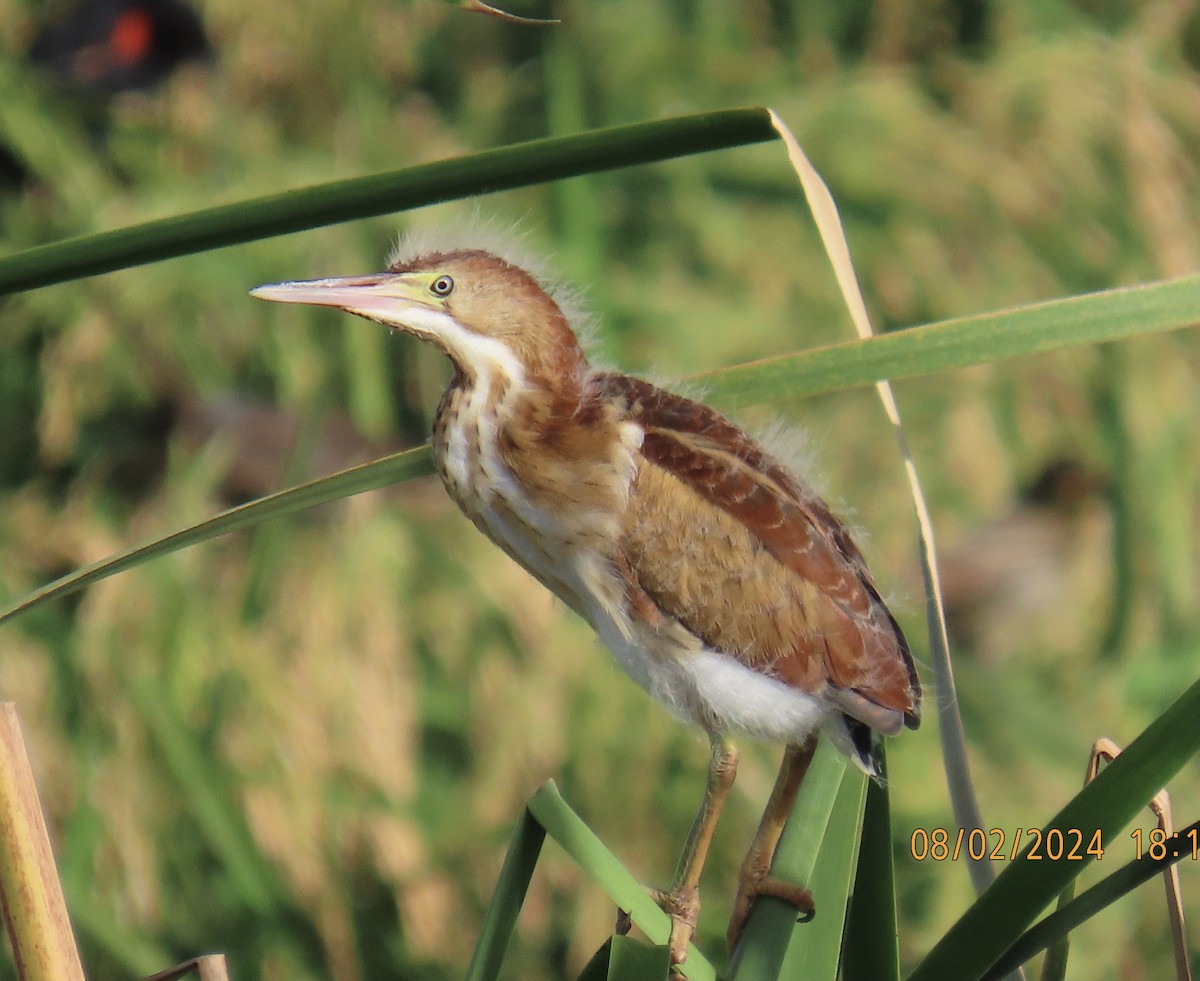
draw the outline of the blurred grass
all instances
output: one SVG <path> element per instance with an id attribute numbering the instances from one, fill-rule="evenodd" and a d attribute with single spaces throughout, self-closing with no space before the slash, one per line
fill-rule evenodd
<path id="1" fill-rule="evenodd" d="M 647 704 L 578 625 L 455 514 L 437 487 L 421 482 L 386 500 L 377 494 L 287 526 L 284 546 L 256 573 L 245 533 L 152 563 L 4 628 L 0 683 L 26 719 L 92 978 L 118 977 L 215 947 L 229 950 L 239 978 L 461 977 L 515 817 L 532 789 L 551 776 L 596 832 L 645 881 L 666 881 L 704 778 L 705 747 Z M 0 40 L 0 138 L 22 152 L 42 180 L 35 193 L 0 198 L 8 250 L 569 130 L 757 102 L 775 105 L 820 167 L 841 207 L 868 300 L 882 325 L 896 327 L 1196 271 L 1200 126 L 1196 16 L 1163 2 L 1121 12 L 1071 3 L 900 5 L 573 5 L 561 29 L 522 30 L 434 4 L 204 4 L 219 52 L 212 69 L 184 71 L 153 96 L 118 99 L 105 140 L 89 137 L 75 104 L 43 83 L 19 59 L 33 7 L 0 0 L 0 18 L 18 28 Z M 959 658 L 959 691 L 987 821 L 1006 830 L 1039 825 L 1074 793 L 1096 734 L 1128 742 L 1198 675 L 1197 339 L 1187 332 L 946 373 L 896 386 L 944 547 L 1009 504 L 1047 456 L 1076 451 L 1111 474 L 1118 536 L 1101 535 L 1046 624 L 1025 623 L 1000 663 Z M 441 378 L 436 358 L 347 319 L 261 310 L 244 292 L 262 281 L 376 269 L 399 227 L 384 217 L 0 299 L 0 597 L 14 599 L 59 574 L 214 513 L 221 455 L 173 442 L 161 477 L 135 484 L 115 461 L 134 422 L 169 388 L 254 393 L 306 419 L 323 400 L 348 407 L 361 428 L 424 437 Z M 490 196 L 479 207 L 519 219 L 530 242 L 589 292 L 604 360 L 675 377 L 845 339 L 845 317 L 780 152 L 756 147 Z M 914 638 L 921 613 L 901 478 L 870 397 L 843 393 L 770 407 L 813 432 L 821 482 L 871 531 L 870 556 Z M 965 907 L 971 893 L 961 866 L 911 859 L 905 832 L 949 823 L 934 734 L 927 728 L 888 747 L 902 964 L 909 970 Z M 505 967 L 516 978 L 558 978 L 579 971 L 611 926 L 611 905 L 566 860 L 545 856 Z M 1074 939 L 1069 977 L 1163 976 L 1170 968 L 1159 891 L 1151 885 L 1086 925 Z M 706 878 L 700 945 L 719 954 L 734 870 L 771 782 L 774 754 L 750 746 Z M 189 753 L 217 770 L 215 812 L 245 825 L 233 852 L 180 787 L 180 763 L 153 727 L 155 691 Z M 229 863 L 246 852 L 279 879 L 263 912 Z M 1194 763 L 1172 784 L 1178 801 L 1196 798 Z M 457 222 L 468 208 L 443 207 L 418 221 Z M 1106 663 L 1094 657 L 1106 634 L 1118 638 Z M 1183 868 L 1183 891 L 1196 908 L 1197 881 Z M 1107 843 L 1124 863 L 1131 840 Z"/>

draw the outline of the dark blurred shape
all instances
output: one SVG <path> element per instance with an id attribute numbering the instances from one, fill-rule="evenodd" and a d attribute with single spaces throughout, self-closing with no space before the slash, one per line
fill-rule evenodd
<path id="1" fill-rule="evenodd" d="M 1097 473 L 1088 469 L 1078 461 L 1070 458 L 1059 458 L 1046 465 L 1022 492 L 1020 502 L 1028 507 L 1047 508 L 1067 516 L 1074 516 L 1088 502 L 1107 489 L 1108 481 Z"/>
<path id="2" fill-rule="evenodd" d="M 29 59 L 73 87 L 105 93 L 153 89 L 185 61 L 207 59 L 211 49 L 201 21 L 195 11 L 180 0 L 91 0 L 66 10 L 54 21 L 45 25 L 36 36 L 29 50 Z"/>
<path id="3" fill-rule="evenodd" d="M 1056 617 L 1064 607 L 1073 567 L 1085 542 L 1084 524 L 1107 487 L 1107 481 L 1075 459 L 1061 458 L 1048 463 L 1022 492 L 1017 505 L 1008 515 L 978 528 L 939 562 L 949 632 L 954 645 L 994 660 L 1038 638 L 1047 620 Z M 1067 615 L 1078 619 L 1077 610 Z"/>
<path id="4" fill-rule="evenodd" d="M 19 191 L 33 184 L 34 178 L 32 173 L 26 164 L 16 152 L 6 144 L 0 142 L 0 192 Z"/>

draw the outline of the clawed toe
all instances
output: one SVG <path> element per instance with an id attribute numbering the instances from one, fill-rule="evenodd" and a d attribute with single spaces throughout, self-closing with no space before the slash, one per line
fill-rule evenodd
<path id="1" fill-rule="evenodd" d="M 754 902 L 761 895 L 780 899 L 794 906 L 799 913 L 798 922 L 810 922 L 816 914 L 811 892 L 806 888 L 770 875 L 744 876 L 740 883 L 726 936 L 728 948 L 731 955 L 741 937 Z"/>
<path id="2" fill-rule="evenodd" d="M 726 937 L 730 956 L 741 937 L 754 902 L 761 895 L 780 899 L 794 906 L 799 914 L 797 922 L 809 922 L 816 914 L 811 892 L 807 888 L 764 873 L 743 875 L 740 881 Z M 649 889 L 650 894 L 671 920 L 671 929 L 668 943 L 672 965 L 679 965 L 685 962 L 689 945 L 694 935 L 700 911 L 699 889 L 695 887 L 681 887 L 668 891 Z M 628 918 L 618 916 L 618 933 L 628 929 Z"/>

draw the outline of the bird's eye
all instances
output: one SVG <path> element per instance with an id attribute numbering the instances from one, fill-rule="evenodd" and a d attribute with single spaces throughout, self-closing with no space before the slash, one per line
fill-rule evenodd
<path id="1" fill-rule="evenodd" d="M 439 297 L 446 297 L 454 290 L 454 281 L 449 275 L 441 275 L 431 283 L 429 288 L 430 292 Z"/>

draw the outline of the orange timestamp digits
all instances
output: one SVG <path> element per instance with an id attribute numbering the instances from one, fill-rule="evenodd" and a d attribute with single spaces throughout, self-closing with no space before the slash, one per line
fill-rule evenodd
<path id="1" fill-rule="evenodd" d="M 1024 848 L 1028 849 L 1027 861 L 1051 860 L 1084 861 L 1089 858 L 1102 859 L 1104 852 L 1102 833 L 1097 829 L 1089 833 L 1076 829 L 1017 829 L 1010 834 L 1003 829 L 958 829 L 952 832 L 944 828 L 915 828 L 910 837 L 910 853 L 915 861 L 958 861 L 962 859 L 998 861 L 1015 860 Z"/>
<path id="2" fill-rule="evenodd" d="M 1130 834 L 1135 844 L 1135 859 L 1140 861 L 1145 854 L 1152 860 L 1161 861 L 1169 856 L 1176 859 L 1190 857 L 1195 862 L 1200 856 L 1200 830 L 1193 826 L 1180 835 L 1172 836 L 1160 827 L 1152 829 L 1147 835 L 1140 829 L 1136 829 Z"/>

